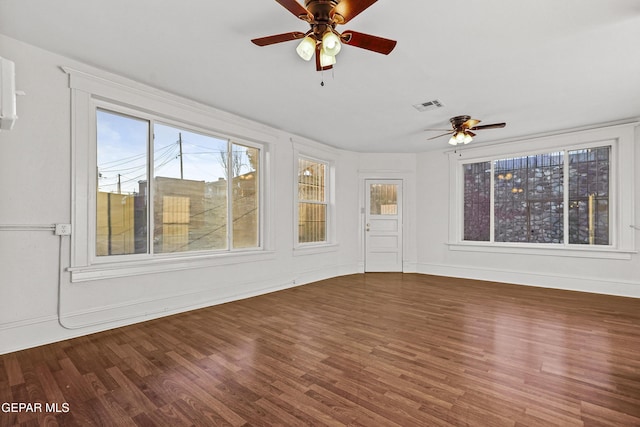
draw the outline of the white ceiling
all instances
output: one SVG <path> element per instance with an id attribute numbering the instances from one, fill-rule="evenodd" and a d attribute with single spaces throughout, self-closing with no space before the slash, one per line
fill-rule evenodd
<path id="1" fill-rule="evenodd" d="M 397 48 L 387 56 L 345 45 L 332 72 L 316 73 L 314 64 L 302 61 L 295 53 L 296 41 L 258 48 L 249 41 L 253 38 L 292 31 L 306 31 L 309 26 L 273 0 L 189 0 L 185 1 L 129 0 L 0 0 L 0 33 L 83 62 L 204 103 L 335 147 L 364 152 L 414 152 L 447 148 L 447 137 L 426 141 L 437 134 L 424 129 L 448 127 L 449 117 L 466 114 L 482 120 L 482 124 L 507 121 L 507 128 L 479 131 L 474 145 L 640 117 L 640 2 L 636 0 L 540 0 L 525 2 L 506 0 L 393 1 L 380 0 L 339 30 L 348 29 L 398 40 Z M 412 104 L 439 99 L 444 108 L 419 113 Z"/>

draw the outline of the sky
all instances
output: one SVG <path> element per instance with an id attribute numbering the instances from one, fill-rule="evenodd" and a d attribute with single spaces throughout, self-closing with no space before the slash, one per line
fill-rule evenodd
<path id="1" fill-rule="evenodd" d="M 118 180 L 120 184 L 120 192 L 131 194 L 138 191 L 138 182 L 146 179 L 146 170 L 148 151 L 149 121 L 101 110 L 97 111 L 97 158 L 99 191 L 118 192 Z M 182 179 L 211 182 L 227 177 L 220 153 L 227 153 L 227 140 L 197 133 L 156 122 L 154 126 L 154 175 L 181 179 L 180 161 L 182 157 Z M 242 173 L 249 172 L 251 168 L 243 147 L 234 145 L 234 150 L 239 148 L 242 153 L 240 159 L 243 164 Z M 181 155 L 180 140 L 182 140 L 182 156 Z"/>

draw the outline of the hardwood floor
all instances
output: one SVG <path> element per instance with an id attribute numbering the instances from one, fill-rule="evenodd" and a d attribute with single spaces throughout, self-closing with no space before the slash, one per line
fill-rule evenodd
<path id="1" fill-rule="evenodd" d="M 23 351 L 0 356 L 0 425 L 127 426 L 261 426 L 570 426 L 640 426 L 640 299 L 634 299 L 411 274 L 379 273 L 336 278 L 280 292 L 195 311 Z M 11 403 L 41 403 L 43 411 L 11 411 Z"/>

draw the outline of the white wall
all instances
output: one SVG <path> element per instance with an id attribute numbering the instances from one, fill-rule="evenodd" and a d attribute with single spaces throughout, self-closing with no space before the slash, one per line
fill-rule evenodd
<path id="1" fill-rule="evenodd" d="M 18 118 L 13 131 L 0 133 L 0 295 L 0 354 L 186 310 L 210 305 L 345 274 L 355 273 L 358 269 L 358 214 L 357 155 L 335 150 L 337 229 L 337 245 L 330 250 L 309 254 L 293 254 L 293 139 L 301 148 L 308 144 L 322 146 L 275 129 L 268 130 L 274 136 L 272 167 L 273 214 L 270 222 L 273 245 L 273 255 L 251 264 L 238 263 L 168 272 L 72 283 L 68 272 L 63 269 L 70 265 L 70 238 L 53 235 L 50 224 L 71 222 L 71 100 L 68 77 L 59 67 L 66 66 L 87 70 L 87 66 L 0 35 L 0 55 L 15 62 L 17 88 L 28 94 L 18 99 Z M 65 328 L 58 323 L 58 279 L 60 275 L 60 310 Z M 265 126 L 241 119 L 246 125 L 260 130 Z"/>
<path id="2" fill-rule="evenodd" d="M 363 271 L 363 195 L 365 178 L 398 178 L 404 181 L 404 271 L 491 280 L 640 297 L 640 257 L 634 253 L 629 260 L 584 259 L 510 254 L 451 251 L 447 245 L 449 221 L 449 163 L 442 151 L 415 154 L 376 154 L 352 153 L 336 150 L 336 175 L 337 245 L 334 250 L 300 255 L 293 250 L 293 141 L 298 146 L 323 146 L 274 129 L 273 200 L 277 215 L 272 215 L 273 256 L 248 266 L 242 263 L 74 283 L 64 268 L 70 265 L 70 239 L 53 236 L 50 224 L 71 222 L 71 101 L 67 75 L 58 67 L 69 66 L 87 70 L 87 66 L 0 35 L 0 55 L 16 62 L 17 88 L 28 94 L 18 99 L 18 120 L 13 131 L 0 133 L 0 292 L 0 354 L 186 310 L 206 306 L 340 275 Z M 65 327 L 58 323 L 58 300 Z M 635 174 L 635 188 L 640 190 L 640 174 Z M 640 163 L 640 150 L 636 150 L 635 165 Z M 259 128 L 263 125 L 247 122 L 249 126 Z M 639 197 L 634 210 L 640 212 Z"/>
<path id="3" fill-rule="evenodd" d="M 417 190 L 418 197 L 417 210 L 422 218 L 418 226 L 418 262 L 417 271 L 421 273 L 493 281 L 634 297 L 640 297 L 640 257 L 637 253 L 623 254 L 629 259 L 610 259 L 594 257 L 560 256 L 556 253 L 546 255 L 527 253 L 490 252 L 455 250 L 449 247 L 449 222 L 455 215 L 450 212 L 450 168 L 448 154 L 441 151 L 422 153 L 417 156 L 418 183 Z M 638 193 L 640 189 L 640 174 L 631 170 L 622 178 L 634 181 L 635 210 L 632 205 L 628 217 L 636 226 L 640 224 L 640 209 Z M 632 129 L 631 143 L 636 145 L 633 166 L 640 163 L 640 150 L 636 149 L 640 141 L 640 130 L 635 127 L 635 143 Z M 534 138 L 517 144 L 534 148 L 550 138 Z M 640 231 L 632 229 L 627 221 L 622 225 L 621 232 L 635 235 L 637 241 Z M 591 138 L 599 130 L 585 131 L 586 138 Z M 501 144 L 501 149 L 508 150 L 510 144 Z"/>

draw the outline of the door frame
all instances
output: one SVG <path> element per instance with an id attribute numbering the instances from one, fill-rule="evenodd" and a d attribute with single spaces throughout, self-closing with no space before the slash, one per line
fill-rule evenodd
<path id="1" fill-rule="evenodd" d="M 364 241 L 365 251 L 364 264 L 365 272 L 403 272 L 404 262 L 403 253 L 404 249 L 403 240 L 404 235 L 403 228 L 403 180 L 399 179 L 365 179 L 365 222 Z M 372 216 L 370 212 L 370 199 L 372 187 L 377 184 L 389 185 L 397 187 L 396 214 L 391 216 L 381 215 L 376 215 Z M 375 247 L 371 246 L 373 240 L 383 239 L 397 235 L 399 241 L 392 247 Z M 382 253 L 387 253 L 391 258 L 395 254 L 395 262 L 389 263 L 384 256 L 378 262 L 374 262 L 372 257 L 371 265 L 368 257 Z M 389 223 L 389 221 L 395 224 L 395 230 L 387 229 L 376 229 L 374 223 Z"/>
<path id="2" fill-rule="evenodd" d="M 360 215 L 358 231 L 359 248 L 358 267 L 358 273 L 365 273 L 366 242 L 365 241 L 366 215 L 365 206 L 367 186 L 366 185 L 367 180 L 398 180 L 402 182 L 403 193 L 402 202 L 402 256 L 403 272 L 414 272 L 415 268 L 408 268 L 407 263 L 411 264 L 412 254 L 408 253 L 408 248 L 412 247 L 415 238 L 410 231 L 413 229 L 412 224 L 412 212 L 408 209 L 410 204 L 408 195 L 413 194 L 413 178 L 415 175 L 414 171 L 389 171 L 367 170 L 360 170 L 358 174 L 359 210 Z"/>

